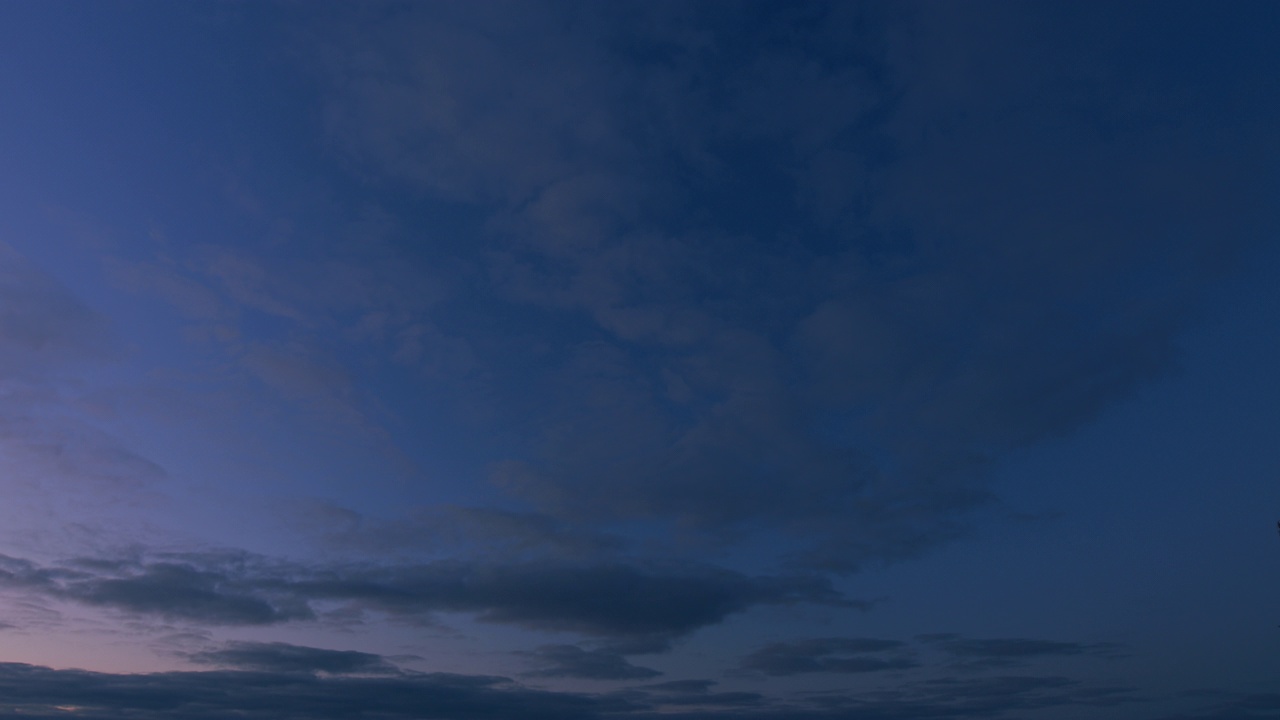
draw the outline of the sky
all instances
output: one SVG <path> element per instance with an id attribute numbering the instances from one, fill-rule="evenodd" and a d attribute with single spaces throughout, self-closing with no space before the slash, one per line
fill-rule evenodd
<path id="1" fill-rule="evenodd" d="M 0 714 L 37 719 L 246 720 L 1237 720 L 1280 717 L 1280 375 L 1280 45 L 1280 5 L 1267 2 L 444 2 L 0 1 Z"/>

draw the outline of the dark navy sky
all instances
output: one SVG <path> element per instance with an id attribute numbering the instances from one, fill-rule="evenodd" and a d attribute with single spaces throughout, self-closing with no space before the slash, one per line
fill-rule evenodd
<path id="1" fill-rule="evenodd" d="M 1232 720 L 1280 717 L 1280 469 L 1279 290 L 1280 10 L 1272 3 L 283 3 L 58 2 L 0 2 L 0 711 L 35 718 L 557 719 Z"/>

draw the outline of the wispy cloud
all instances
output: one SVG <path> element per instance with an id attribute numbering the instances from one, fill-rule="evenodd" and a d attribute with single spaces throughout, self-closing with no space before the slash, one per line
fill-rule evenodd
<path id="1" fill-rule="evenodd" d="M 532 651 L 520 653 L 542 668 L 524 673 L 525 678 L 575 678 L 601 680 L 641 680 L 660 676 L 662 672 L 632 664 L 623 655 L 599 649 L 585 650 L 575 645 L 543 645 Z"/>
<path id="2" fill-rule="evenodd" d="M 621 703 L 566 693 L 541 692 L 514 686 L 504 678 L 434 674 L 395 678 L 349 677 L 323 679 L 307 673 L 231 671 L 116 675 L 75 670 L 54 670 L 30 665 L 4 664 L 0 666 L 0 708 L 43 720 L 56 717 L 117 718 L 124 720 L 210 720 L 231 714 L 247 718 L 351 718 L 372 713 L 391 719 L 427 718 L 450 719 L 459 717 L 496 720 L 516 715 L 526 718 L 584 720 L 625 707 Z"/>
<path id="3" fill-rule="evenodd" d="M 981 17 L 920 8 L 758 7 L 740 23 L 727 7 L 632 4 L 569 13 L 559 6 L 515 4 L 462 9 L 412 8 L 394 18 L 358 9 L 317 25 L 313 57 L 328 69 L 329 130 L 334 143 L 368 174 L 422 194 L 475 208 L 490 218 L 483 251 L 465 254 L 492 279 L 482 300 L 516 305 L 545 349 L 520 334 L 470 343 L 476 364 L 499 379 L 488 392 L 531 447 L 498 466 L 495 481 L 541 510 L 579 523 L 646 518 L 719 537 L 764 524 L 806 544 L 792 559 L 835 571 L 909 557 L 964 535 L 966 515 L 992 498 L 984 478 L 994 462 L 1015 449 L 1072 431 L 1175 365 L 1177 336 L 1197 299 L 1217 283 L 1270 215 L 1258 190 L 1265 165 L 1227 163 L 1267 136 L 1255 113 L 1237 116 L 1230 153 L 1179 123 L 1181 103 L 1229 91 L 1188 76 L 1133 73 L 1121 85 L 1144 88 L 1121 102 L 1106 63 L 1065 52 L 1035 64 L 1045 26 L 1025 7 Z M 1059 123 L 1064 108 L 1039 102 L 1044 82 L 1070 83 L 1069 107 L 1094 112 L 1095 122 Z M 959 37 L 941 16 L 969 24 Z"/>
<path id="4" fill-rule="evenodd" d="M 915 668 L 920 664 L 902 641 L 863 638 L 820 638 L 771 644 L 755 651 L 742 660 L 742 668 L 774 676 L 782 676 L 806 673 L 868 673 Z"/>
<path id="5" fill-rule="evenodd" d="M 125 720 L 209 720 L 230 714 L 248 718 L 349 718 L 373 713 L 390 720 L 425 718 L 478 720 L 517 717 L 533 720 L 670 717 L 685 720 L 714 717 L 729 720 L 799 718 L 807 720 L 839 720 L 859 717 L 910 720 L 1009 717 L 1035 709 L 1121 705 L 1134 700 L 1126 688 L 1092 686 L 1058 677 L 1023 676 L 975 680 L 943 679 L 908 687 L 892 693 L 798 695 L 788 700 L 770 700 L 754 693 L 707 693 L 705 684 L 682 686 L 667 684 L 596 696 L 527 689 L 505 678 L 440 674 L 405 674 L 390 676 L 322 676 L 287 668 L 282 671 L 211 671 L 119 675 L 6 663 L 0 665 L 0 709 L 43 720 L 59 717 L 118 718 Z M 1255 707 L 1268 707 L 1264 698 Z"/>
<path id="6" fill-rule="evenodd" d="M 396 667 L 379 655 L 349 650 L 334 650 L 301 646 L 278 642 L 232 642 L 219 649 L 190 653 L 185 657 L 195 663 L 221 666 L 234 669 L 278 673 L 309 673 L 320 672 L 337 675 L 364 674 L 388 674 L 397 672 Z"/>

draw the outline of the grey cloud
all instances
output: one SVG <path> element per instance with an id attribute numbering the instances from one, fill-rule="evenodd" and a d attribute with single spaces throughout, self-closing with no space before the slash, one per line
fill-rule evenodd
<path id="1" fill-rule="evenodd" d="M 768 705 L 770 701 L 760 693 L 739 691 L 717 692 L 709 691 L 718 683 L 710 680 L 682 680 L 648 684 L 631 688 L 617 694 L 639 701 L 671 708 L 685 708 L 692 706 L 721 708 L 721 712 L 730 708 L 760 708 Z"/>
<path id="2" fill-rule="evenodd" d="M 147 263 L 119 258 L 108 257 L 103 260 L 104 272 L 119 285 L 128 291 L 140 293 L 150 293 L 185 316 L 195 321 L 216 322 L 227 322 L 232 319 L 230 310 L 219 295 L 198 279 L 190 276 L 171 263 Z"/>
<path id="3" fill-rule="evenodd" d="M 7 663 L 0 665 L 0 709 L 40 720 L 68 716 L 68 708 L 74 708 L 74 716 L 91 720 L 213 720 L 230 716 L 259 720 L 320 720 L 343 718 L 377 717 L 392 720 L 423 718 L 446 720 L 502 720 L 515 717 L 543 720 L 581 720 L 602 717 L 604 712 L 626 708 L 621 702 L 566 693 L 539 692 L 512 685 L 503 678 L 433 674 L 386 678 L 357 677 L 327 678 L 290 672 L 180 672 L 120 675 Z"/>
<path id="4" fill-rule="evenodd" d="M 304 602 L 266 590 L 223 562 L 223 558 L 202 558 L 203 562 L 75 562 L 62 567 L 42 567 L 27 560 L 0 556 L 0 586 L 29 591 L 50 597 L 119 610 L 129 613 L 202 623 L 260 625 L 315 617 Z"/>
<path id="5" fill-rule="evenodd" d="M 10 244 L 0 241 L 0 364 L 9 374 L 20 368 L 32 370 L 32 363 L 61 365 L 67 362 L 104 358 L 110 347 L 111 337 L 106 319 L 85 305 L 55 279 L 34 265 Z"/>
<path id="6" fill-rule="evenodd" d="M 9 538 L 47 535 L 54 544 L 65 544 L 68 535 L 60 529 L 105 506 L 152 501 L 154 484 L 169 479 L 165 469 L 132 449 L 129 444 L 104 429 L 103 419 L 113 416 L 118 398 L 114 391 L 102 391 L 89 377 L 102 363 L 118 359 L 120 348 L 109 319 L 81 300 L 74 291 L 38 266 L 12 245 L 0 239 L 0 471 L 7 479 L 5 502 L 10 511 L 3 530 Z"/>
<path id="7" fill-rule="evenodd" d="M 621 655 L 638 655 L 664 653 L 672 650 L 671 637 L 652 636 L 615 638 L 602 642 L 597 646 L 600 650 Z"/>
<path id="8" fill-rule="evenodd" d="M 586 650 L 575 645 L 560 644 L 542 646 L 532 651 L 520 653 L 546 668 L 524 673 L 525 677 L 540 678 L 576 678 L 600 680 L 641 680 L 660 676 L 661 672 L 632 664 L 621 655 L 598 649 Z"/>
<path id="9" fill-rule="evenodd" d="M 576 566 L 544 562 L 509 566 L 490 566 L 459 562 L 441 562 L 428 565 L 321 573 L 292 585 L 304 597 L 346 600 L 395 614 L 418 614 L 434 610 L 471 611 L 484 621 L 579 632 L 590 635 L 668 638 L 686 634 L 756 605 L 813 602 L 857 606 L 834 592 L 828 582 L 815 578 L 751 577 L 706 566 L 648 567 L 617 563 Z"/>
<path id="10" fill-rule="evenodd" d="M 1081 643 L 1019 638 L 974 639 L 951 634 L 921 635 L 919 640 L 935 646 L 960 659 L 991 664 L 1011 664 L 1032 658 L 1062 656 L 1084 656 L 1114 658 L 1123 656 L 1123 646 L 1113 643 Z"/>
<path id="11" fill-rule="evenodd" d="M 187 659 L 197 663 L 240 669 L 276 673 L 311 672 L 322 672 L 330 674 L 385 674 L 397 672 L 397 668 L 380 655 L 348 650 L 344 651 L 301 646 L 278 642 L 230 642 L 220 649 L 187 654 Z"/>
<path id="12" fill-rule="evenodd" d="M 280 608 L 264 598 L 223 587 L 224 577 L 182 565 L 159 564 L 146 568 L 142 574 L 123 578 L 93 579 L 74 583 L 61 595 L 90 604 L 115 608 L 137 614 L 153 614 L 165 617 L 217 624 L 265 624 L 312 617 L 304 607 Z"/>
<path id="13" fill-rule="evenodd" d="M 718 681 L 698 679 L 693 680 L 685 680 L 669 681 L 644 685 L 637 688 L 654 692 L 688 694 L 705 693 L 712 687 L 717 684 Z"/>
<path id="14" fill-rule="evenodd" d="M 643 642 L 655 647 L 758 605 L 813 602 L 855 608 L 860 604 L 842 597 L 827 581 L 814 577 L 752 577 L 710 566 L 690 565 L 659 567 L 617 563 L 574 566 L 542 562 L 519 565 L 494 565 L 455 561 L 410 565 L 309 566 L 279 562 L 242 553 L 169 555 L 156 560 L 103 561 L 47 567 L 25 560 L 0 556 L 0 586 L 51 597 L 138 614 L 207 624 L 256 625 L 317 618 L 314 603 L 344 603 L 349 610 L 385 612 L 398 618 L 422 620 L 439 611 L 474 613 L 482 621 Z"/>
<path id="15" fill-rule="evenodd" d="M 303 322 L 308 320 L 301 312 L 275 296 L 274 291 L 279 283 L 273 281 L 267 269 L 254 260 L 223 250 L 211 249 L 204 268 L 210 278 L 214 278 L 222 284 L 228 297 L 245 307 L 267 314 Z"/>
<path id="16" fill-rule="evenodd" d="M 742 668 L 774 676 L 783 676 L 810 673 L 870 673 L 919 667 L 919 663 L 907 650 L 906 644 L 900 641 L 865 638 L 816 638 L 768 645 L 753 652 L 742 660 Z"/>
<path id="17" fill-rule="evenodd" d="M 917 686 L 928 702 L 962 707 L 972 713 L 1026 709 L 1067 705 L 1100 706 L 1113 706 L 1137 702 L 1131 688 L 1115 686 L 1089 686 L 1079 680 L 1055 676 L 1002 676 L 977 679 L 944 678 L 922 682 Z"/>
<path id="18" fill-rule="evenodd" d="M 954 634 L 918 635 L 919 647 L 900 640 L 836 637 L 804 639 L 770 644 L 759 648 L 742 659 L 740 668 L 773 676 L 784 676 L 811 673 L 871 673 L 890 670 L 907 670 L 924 666 L 919 657 L 921 647 L 938 649 L 970 669 L 998 668 L 1023 665 L 1046 658 L 1070 657 L 1113 658 L 1123 657 L 1123 646 L 1113 643 L 1084 643 L 1022 638 L 976 639 Z"/>
<path id="19" fill-rule="evenodd" d="M 647 697 L 647 701 L 664 708 L 661 713 L 636 713 L 633 717 L 701 720 L 751 718 L 773 720 L 796 717 L 805 720 L 941 720 L 945 718 L 1028 718 L 1027 713 L 1049 708 L 1068 709 L 1077 714 L 1090 707 L 1116 707 L 1141 701 L 1130 688 L 1090 684 L 1064 677 L 1048 676 L 1003 676 L 987 678 L 938 678 L 928 681 L 903 683 L 891 689 L 879 689 L 858 693 L 836 690 L 795 693 L 785 698 L 749 697 L 752 693 L 721 693 L 700 694 L 676 695 L 669 704 L 660 692 Z M 716 697 L 724 697 L 725 703 L 716 702 Z"/>
<path id="20" fill-rule="evenodd" d="M 1162 716 L 1158 720 L 1259 720 L 1280 716 L 1280 693 L 1262 693 L 1229 695 L 1225 693 L 1210 693 L 1229 696 L 1211 705 L 1186 712 Z"/>
<path id="21" fill-rule="evenodd" d="M 473 343 L 477 364 L 511 374 L 491 391 L 536 449 L 501 466 L 494 479 L 546 512 L 584 524 L 640 516 L 721 535 L 763 523 L 807 542 L 797 559 L 834 571 L 908 557 L 964 535 L 966 514 L 989 500 L 985 472 L 1004 452 L 1076 429 L 1175 364 L 1177 335 L 1204 293 L 1223 278 L 1271 215 L 1261 180 L 1276 154 L 1264 98 L 1224 83 L 1128 63 L 1122 49 L 1147 37 L 1138 13 L 1106 28 L 1096 60 L 1042 64 L 1041 42 L 1072 42 L 1041 6 L 1017 5 L 986 14 L 963 8 L 820 5 L 730 7 L 643 3 L 577 9 L 525 3 L 477 8 L 415 6 L 391 20 L 359 8 L 320 28 L 318 60 L 332 71 L 329 116 L 334 142 L 371 175 L 481 209 L 490 217 L 485 251 L 477 254 L 503 299 L 520 304 L 545 351 L 534 366 L 511 371 L 511 358 L 535 356 L 524 336 Z M 1196 134 L 1187 114 L 1220 102 L 1241 111 L 1220 116 L 1222 148 Z M 1143 91 L 1112 96 L 1103 76 Z M 1065 125 L 1064 113 L 1096 118 Z"/>
<path id="22" fill-rule="evenodd" d="M 568 523 L 547 514 L 461 506 L 412 507 L 396 518 L 377 518 L 324 502 L 308 501 L 292 506 L 292 514 L 304 529 L 317 534 L 335 549 L 378 554 L 415 553 L 447 547 L 473 553 L 483 553 L 484 557 L 581 559 L 616 555 L 624 546 L 622 538 Z"/>
<path id="23" fill-rule="evenodd" d="M 324 676 L 297 672 L 225 671 L 112 674 L 7 663 L 0 664 L 0 710 L 42 720 L 74 716 L 91 720 L 208 720 L 232 716 L 260 720 L 320 720 L 368 717 L 402 720 L 429 718 L 443 720 L 592 720 L 610 718 L 698 720 L 781 720 L 941 720 L 945 718 L 1016 718 L 1034 709 L 1117 706 L 1135 699 L 1123 688 L 1089 685 L 1065 678 L 1029 676 L 968 680 L 946 678 L 893 690 L 858 694 L 839 692 L 802 695 L 774 700 L 751 693 L 680 693 L 631 691 L 596 695 L 530 690 L 499 677 L 450 675 L 442 673 L 383 676 Z M 1239 706 L 1245 711 L 1272 707 L 1274 698 L 1261 697 Z M 1240 714 L 1194 717 L 1234 718 L 1252 716 Z"/>
<path id="24" fill-rule="evenodd" d="M 168 479 L 168 472 L 156 463 L 130 449 L 118 439 L 87 422 L 69 415 L 53 418 L 45 417 L 46 399 L 37 395 L 33 397 L 0 396 L 0 445 L 6 447 L 9 477 L 25 480 L 34 485 L 54 486 L 67 481 L 81 490 L 91 489 L 103 491 L 94 496 L 94 503 L 102 503 L 115 492 L 144 489 Z"/>

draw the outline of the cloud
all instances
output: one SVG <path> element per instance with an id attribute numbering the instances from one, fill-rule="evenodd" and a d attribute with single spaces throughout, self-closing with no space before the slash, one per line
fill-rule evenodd
<path id="1" fill-rule="evenodd" d="M 134 561 L 74 561 L 65 565 L 45 567 L 24 559 L 0 556 L 0 586 L 92 606 L 104 607 L 138 615 L 211 624 L 261 625 L 315 617 L 306 604 L 295 599 L 266 591 L 235 568 L 235 561 L 222 557 L 206 557 L 184 562 L 164 561 L 147 563 Z"/>
<path id="2" fill-rule="evenodd" d="M 1137 701 L 1131 688 L 1116 686 L 1092 686 L 1078 680 L 1055 676 L 1001 676 L 977 679 L 941 678 L 922 682 L 912 688 L 918 693 L 916 702 L 951 708 L 972 715 L 1005 713 L 1013 711 L 1060 706 L 1085 706 L 1106 707 L 1123 705 Z"/>
<path id="3" fill-rule="evenodd" d="M 973 639 L 951 634 L 921 635 L 920 640 L 934 646 L 959 659 L 993 665 L 1017 664 L 1028 659 L 1045 657 L 1086 656 L 1104 658 L 1123 657 L 1123 646 L 1113 643 L 1081 643 L 1019 638 Z"/>
<path id="4" fill-rule="evenodd" d="M 35 537 L 57 547 L 75 543 L 64 529 L 101 512 L 104 507 L 140 506 L 157 501 L 156 486 L 171 478 L 165 468 L 137 451 L 111 430 L 119 398 L 114 390 L 101 387 L 100 372 L 121 357 L 121 348 L 110 319 L 85 303 L 75 292 L 8 243 L 0 239 L 0 473 L 5 479 L 5 510 L 2 531 L 6 542 L 30 543 Z"/>
<path id="5" fill-rule="evenodd" d="M 716 685 L 717 681 L 697 679 L 698 680 L 685 680 L 669 681 L 644 685 L 636 688 L 653 692 L 686 694 L 699 693 L 706 693 L 712 686 Z"/>
<path id="6" fill-rule="evenodd" d="M 306 565 L 286 563 L 244 553 L 191 553 L 127 560 L 82 560 L 46 567 L 25 559 L 0 556 L 0 587 L 139 615 L 213 625 L 260 625 L 318 618 L 317 605 L 338 603 L 355 612 L 381 612 L 400 619 L 422 621 L 435 612 L 468 612 L 482 621 L 633 641 L 656 647 L 755 606 L 811 602 L 847 607 L 861 606 L 837 593 L 827 581 L 814 577 L 753 577 L 704 565 L 648 566 L 617 562 L 578 566 L 545 562 L 511 565 L 450 561 L 411 565 Z"/>
<path id="7" fill-rule="evenodd" d="M 666 712 L 693 706 L 705 708 L 717 708 L 728 717 L 733 717 L 732 708 L 761 708 L 770 704 L 770 700 L 760 693 L 739 691 L 721 692 L 710 692 L 711 688 L 718 683 L 710 680 L 682 680 L 648 684 L 634 687 L 617 694 L 667 708 Z"/>
<path id="8" fill-rule="evenodd" d="M 617 563 L 576 566 L 545 562 L 522 565 L 492 566 L 462 562 L 442 562 L 425 565 L 317 573 L 313 577 L 293 584 L 302 595 L 318 599 L 344 600 L 394 614 L 419 614 L 434 610 L 476 612 L 479 620 L 607 637 L 669 637 L 683 635 L 756 605 L 812 602 L 856 606 L 833 591 L 828 583 L 816 578 L 751 577 L 707 566 L 649 567 Z"/>
<path id="9" fill-rule="evenodd" d="M 990 501 L 986 471 L 1007 452 L 1076 430 L 1176 365 L 1178 334 L 1205 293 L 1225 278 L 1275 216 L 1262 189 L 1276 152 L 1262 99 L 1240 92 L 1224 66 L 1203 76 L 1137 64 L 1124 49 L 1149 37 L 1138 12 L 1088 40 L 1096 55 L 1042 46 L 1083 41 L 1039 6 L 1017 5 L 990 14 L 950 8 L 819 5 L 683 8 L 675 4 L 614 4 L 569 12 L 558 4 L 520 4 L 471 7 L 414 6 L 389 18 L 358 7 L 316 23 L 311 59 L 327 71 L 328 128 L 335 147 L 368 176 L 438 201 L 466 205 L 486 217 L 484 250 L 462 254 L 492 282 L 437 309 L 443 323 L 463 305 L 520 307 L 521 332 L 470 335 L 474 359 L 493 385 L 482 394 L 525 441 L 493 475 L 501 487 L 561 520 L 589 525 L 642 518 L 720 539 L 763 527 L 787 534 L 804 546 L 790 559 L 837 572 L 910 557 L 965 534 L 967 514 Z M 1235 107 L 1208 136 L 1185 118 L 1218 106 Z"/>
<path id="10" fill-rule="evenodd" d="M 837 637 L 813 638 L 773 643 L 759 648 L 742 659 L 740 668 L 773 676 L 784 676 L 813 673 L 869 673 L 925 667 L 919 658 L 921 649 L 934 647 L 967 667 L 975 669 L 1020 666 L 1045 658 L 1084 657 L 1112 659 L 1123 657 L 1123 646 L 1113 643 L 1084 643 L 1022 638 L 998 638 L 990 639 L 968 638 L 955 634 L 918 635 L 916 646 L 900 640 Z"/>
<path id="11" fill-rule="evenodd" d="M 32 263 L 10 244 L 0 240 L 0 366 L 8 375 L 18 371 L 44 370 L 76 361 L 100 360 L 106 357 L 111 347 L 111 337 L 106 319 L 88 307 L 58 281 Z"/>
<path id="12" fill-rule="evenodd" d="M 385 557 L 389 554 L 418 554 L 448 548 L 491 558 L 528 559 L 538 558 L 581 559 L 614 557 L 624 548 L 625 542 L 618 536 L 567 523 L 548 514 L 475 507 L 440 505 L 408 508 L 400 517 L 381 519 L 328 503 L 313 500 L 296 503 L 291 509 L 294 518 L 304 530 L 318 534 L 325 543 L 340 551 L 352 551 Z"/>
<path id="13" fill-rule="evenodd" d="M 542 646 L 532 651 L 520 653 L 537 663 L 548 666 L 543 669 L 523 673 L 525 677 L 540 678 L 576 678 L 600 680 L 641 680 L 660 676 L 662 672 L 631 664 L 621 655 L 599 649 L 585 650 L 575 645 L 560 644 Z"/>
<path id="14" fill-rule="evenodd" d="M 810 673 L 869 673 L 916 668 L 920 665 L 907 650 L 906 644 L 900 641 L 863 638 L 818 638 L 771 644 L 755 651 L 742 660 L 743 669 L 760 672 L 771 676 L 783 676 Z"/>
<path id="15" fill-rule="evenodd" d="M 599 695 L 531 690 L 500 677 L 454 675 L 441 673 L 380 676 L 331 676 L 291 671 L 222 671 L 113 674 L 0 663 L 0 710 L 40 720 L 73 716 L 93 720 L 208 720 L 231 716 L 256 719 L 322 720 L 374 716 L 387 719 L 483 720 L 505 718 L 523 720 L 591 720 L 613 718 L 695 720 L 779 720 L 784 717 L 811 720 L 927 720 L 1014 717 L 1042 708 L 1114 707 L 1135 700 L 1125 688 L 1090 685 L 1060 677 L 1027 676 L 978 679 L 942 678 L 886 692 L 800 694 L 784 699 L 771 699 L 752 693 L 710 693 L 704 685 L 685 687 L 665 684 Z M 1246 706 L 1266 709 L 1267 698 L 1258 698 Z"/>
<path id="16" fill-rule="evenodd" d="M 1280 714 L 1280 693 L 1255 693 L 1253 694 L 1235 694 L 1210 706 L 1172 715 L 1161 716 L 1158 720 L 1261 720 L 1265 718 L 1273 718 Z"/>
<path id="17" fill-rule="evenodd" d="M 624 709 L 623 703 L 567 693 L 540 692 L 513 685 L 505 678 L 432 674 L 387 678 L 358 677 L 324 678 L 298 672 L 180 672 L 119 675 L 6 663 L 0 665 L 0 709 L 40 720 L 58 717 L 129 720 L 212 720 L 232 715 L 253 720 L 297 719 L 316 720 L 375 716 L 392 720 L 423 718 L 483 720 L 518 717 L 536 720 L 600 718 L 606 710 Z"/>
<path id="18" fill-rule="evenodd" d="M 343 651 L 301 646 L 278 642 L 230 642 L 221 649 L 188 654 L 186 658 L 195 663 L 220 666 L 237 669 L 277 673 L 308 673 L 321 672 L 333 675 L 368 674 L 388 674 L 398 672 L 395 666 L 388 662 L 380 655 L 355 651 Z"/>

